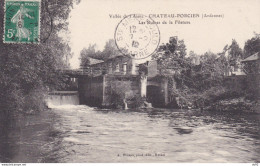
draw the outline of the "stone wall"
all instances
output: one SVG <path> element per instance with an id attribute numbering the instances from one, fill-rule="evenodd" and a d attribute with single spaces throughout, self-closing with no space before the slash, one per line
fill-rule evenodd
<path id="1" fill-rule="evenodd" d="M 162 107 L 166 106 L 168 103 L 168 80 L 162 77 L 146 78 L 142 80 L 140 76 L 130 75 L 104 75 L 96 77 L 84 76 L 78 77 L 78 84 L 79 98 L 80 104 L 85 104 L 90 106 L 101 107 L 107 107 L 111 106 L 111 98 L 113 98 L 113 91 L 117 91 L 125 93 L 126 102 L 130 105 L 135 103 L 136 98 L 146 97 L 153 102 L 153 106 Z M 151 96 L 147 96 L 148 93 Z M 147 91 L 149 87 L 149 92 Z"/>
<path id="2" fill-rule="evenodd" d="M 102 106 L 109 106 L 111 102 L 111 98 L 112 90 L 117 88 L 116 86 L 118 86 L 118 89 L 119 91 L 120 89 L 126 92 L 126 99 L 130 100 L 133 96 L 140 96 L 140 78 L 137 76 L 124 76 L 106 75 L 104 78 L 104 93 Z M 127 86 L 123 90 L 121 86 L 123 85 Z"/>

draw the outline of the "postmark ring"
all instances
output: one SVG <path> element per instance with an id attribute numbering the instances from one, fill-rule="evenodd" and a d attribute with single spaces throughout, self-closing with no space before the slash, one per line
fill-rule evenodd
<path id="1" fill-rule="evenodd" d="M 133 14 L 125 17 L 120 21 L 116 28 L 114 36 L 116 44 L 116 45 L 121 52 L 125 55 L 137 60 L 142 59 L 144 59 L 150 56 L 155 52 L 159 45 L 160 41 L 160 32 L 158 26 L 155 21 L 151 19 L 151 18 L 141 14 Z"/>

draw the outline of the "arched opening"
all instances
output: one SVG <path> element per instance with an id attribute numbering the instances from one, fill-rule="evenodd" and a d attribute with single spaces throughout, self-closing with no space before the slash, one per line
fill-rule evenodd
<path id="1" fill-rule="evenodd" d="M 147 101 L 150 103 L 152 103 L 152 106 L 155 107 L 163 107 L 164 105 L 164 97 L 160 87 L 158 86 L 152 85 L 148 85 L 147 88 L 147 93 L 146 98 L 147 96 Z"/>

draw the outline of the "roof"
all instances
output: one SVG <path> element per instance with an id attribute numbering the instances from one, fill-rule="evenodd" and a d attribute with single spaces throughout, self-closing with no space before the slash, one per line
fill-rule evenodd
<path id="1" fill-rule="evenodd" d="M 96 59 L 94 58 L 90 58 L 89 56 L 88 60 L 89 58 L 89 64 L 90 66 L 98 64 L 105 62 L 109 60 L 115 59 L 119 57 L 127 57 L 123 55 L 117 55 L 115 56 L 109 57 L 109 58 L 103 61 L 103 60 Z"/>
<path id="2" fill-rule="evenodd" d="M 98 63 L 103 63 L 105 61 L 101 60 L 92 58 L 89 58 L 89 64 L 91 65 L 100 64 Z"/>
<path id="3" fill-rule="evenodd" d="M 242 62 L 255 61 L 260 59 L 259 56 L 260 58 L 260 52 L 258 52 L 254 54 L 241 61 Z"/>
<path id="4" fill-rule="evenodd" d="M 121 54 L 118 55 L 115 55 L 108 58 L 107 60 L 115 59 L 119 57 L 127 57 Z"/>

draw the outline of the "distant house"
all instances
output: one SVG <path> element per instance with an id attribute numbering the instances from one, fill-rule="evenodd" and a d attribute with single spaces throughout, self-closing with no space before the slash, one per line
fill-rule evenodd
<path id="1" fill-rule="evenodd" d="M 245 72 L 243 70 L 243 63 L 242 65 L 241 60 L 242 59 L 238 58 L 235 63 L 237 64 L 235 65 L 230 65 L 230 75 L 245 75 Z"/>
<path id="2" fill-rule="evenodd" d="M 244 72 L 247 74 L 259 74 L 260 72 L 260 64 L 259 66 L 260 60 L 260 52 L 258 52 L 254 54 L 241 61 L 242 65 L 243 63 L 244 68 Z"/>
<path id="3" fill-rule="evenodd" d="M 200 56 L 192 56 L 194 57 L 190 57 L 191 61 L 192 64 L 196 65 L 200 65 Z"/>
<path id="4" fill-rule="evenodd" d="M 91 65 L 95 65 L 96 64 L 103 63 L 105 61 L 93 58 L 88 58 L 90 66 Z"/>
<path id="5" fill-rule="evenodd" d="M 224 73 L 224 76 L 241 75 L 245 75 L 244 71 L 243 70 L 243 64 L 241 62 L 241 58 L 238 58 L 234 61 L 230 62 L 230 54 L 229 56 L 228 51 L 223 52 L 225 53 L 220 53 L 218 54 L 219 56 L 216 60 L 222 63 L 223 63 L 223 58 L 225 58 L 229 61 L 226 65 Z"/>

